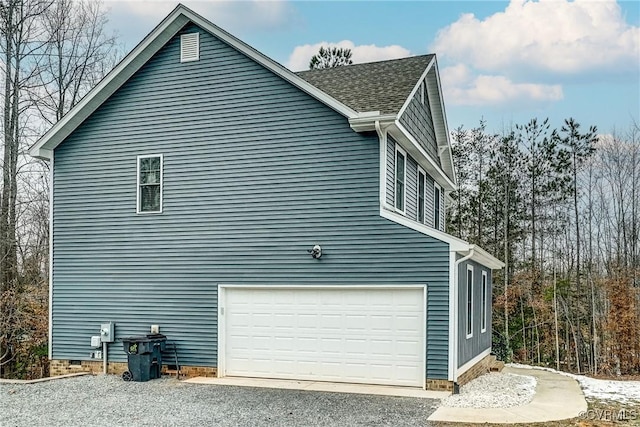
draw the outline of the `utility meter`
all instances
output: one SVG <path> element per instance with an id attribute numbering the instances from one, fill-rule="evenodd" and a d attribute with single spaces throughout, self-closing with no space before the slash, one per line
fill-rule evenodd
<path id="1" fill-rule="evenodd" d="M 114 325 L 113 321 L 108 323 L 102 324 L 100 330 L 101 341 L 104 342 L 110 343 L 115 341 Z"/>

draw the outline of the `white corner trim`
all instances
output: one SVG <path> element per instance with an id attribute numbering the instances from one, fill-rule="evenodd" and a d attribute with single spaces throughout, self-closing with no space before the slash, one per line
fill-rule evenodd
<path id="1" fill-rule="evenodd" d="M 163 154 L 146 154 L 142 155 L 138 155 L 136 159 L 136 185 L 137 183 L 136 192 L 136 213 L 141 215 L 145 215 L 160 214 L 163 212 L 163 193 L 164 191 Z M 150 158 L 160 157 L 160 202 L 159 211 L 141 211 L 140 207 L 141 195 L 140 170 L 140 163 L 141 159 Z"/>
<path id="2" fill-rule="evenodd" d="M 470 369 L 479 362 L 487 356 L 491 354 L 491 347 L 489 347 L 476 356 L 472 359 L 457 369 L 457 375 L 454 381 L 457 381 L 458 377 Z"/>
<path id="3" fill-rule="evenodd" d="M 457 265 L 456 261 L 457 253 L 454 251 L 450 251 L 449 254 L 449 331 L 448 335 L 449 339 L 448 344 L 448 381 L 455 381 L 455 373 L 457 366 L 457 361 L 458 337 L 457 333 L 458 329 L 458 297 L 457 274 L 456 275 Z"/>
<path id="4" fill-rule="evenodd" d="M 52 360 L 53 333 L 53 279 L 54 241 L 53 237 L 54 229 L 53 225 L 54 217 L 53 213 L 54 197 L 54 154 L 52 150 L 50 157 L 49 172 L 50 176 L 49 191 L 49 264 L 48 268 L 49 280 L 49 292 L 48 299 L 49 303 L 48 310 L 48 356 L 49 360 Z"/>

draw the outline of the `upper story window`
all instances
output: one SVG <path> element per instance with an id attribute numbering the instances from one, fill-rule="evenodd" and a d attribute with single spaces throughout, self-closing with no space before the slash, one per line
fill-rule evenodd
<path id="1" fill-rule="evenodd" d="M 396 144 L 395 169 L 395 208 L 404 213 L 405 208 L 406 178 L 406 152 Z"/>
<path id="2" fill-rule="evenodd" d="M 471 338 L 473 335 L 473 265 L 467 265 L 466 295 L 466 338 Z"/>
<path id="3" fill-rule="evenodd" d="M 434 183 L 434 228 L 440 230 L 441 228 L 441 187 L 436 183 Z"/>
<path id="4" fill-rule="evenodd" d="M 482 333 L 486 332 L 487 328 L 487 319 L 488 309 L 487 311 L 488 281 L 487 272 L 482 270 L 482 299 L 481 304 L 482 302 L 481 311 L 481 331 Z"/>
<path id="5" fill-rule="evenodd" d="M 163 160 L 163 156 L 161 155 L 142 155 L 137 157 L 137 213 L 162 213 Z"/>
<path id="6" fill-rule="evenodd" d="M 426 179 L 426 175 L 423 170 L 419 166 L 418 170 L 417 189 L 417 218 L 418 222 L 423 223 L 425 222 L 425 193 L 426 187 L 425 183 Z"/>
<path id="7" fill-rule="evenodd" d="M 420 90 L 420 95 L 421 103 L 424 104 L 425 102 L 426 82 L 423 81 L 420 86 L 419 92 Z"/>

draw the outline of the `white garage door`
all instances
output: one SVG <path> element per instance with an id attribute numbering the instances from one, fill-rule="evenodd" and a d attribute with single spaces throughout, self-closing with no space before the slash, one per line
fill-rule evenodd
<path id="1" fill-rule="evenodd" d="M 423 387 L 424 381 L 425 329 L 424 287 L 404 288 L 284 288 L 254 288 L 229 287 L 221 289 L 221 302 L 224 309 L 220 311 L 221 355 L 221 375 L 396 385 Z"/>

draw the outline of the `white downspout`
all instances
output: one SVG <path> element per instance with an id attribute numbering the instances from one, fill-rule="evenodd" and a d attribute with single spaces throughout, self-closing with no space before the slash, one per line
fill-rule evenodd
<path id="1" fill-rule="evenodd" d="M 103 343 L 103 355 L 102 353 L 103 359 L 103 374 L 107 375 L 108 352 L 107 354 L 108 344 L 105 340 Z"/>
<path id="2" fill-rule="evenodd" d="M 454 313 L 453 325 L 454 331 L 453 356 L 452 354 L 453 363 L 452 367 L 453 373 L 453 380 L 455 384 L 457 381 L 458 357 L 459 343 L 458 336 L 459 332 L 458 327 L 458 290 L 459 286 L 458 275 L 458 267 L 461 263 L 470 259 L 474 256 L 474 247 L 472 246 L 468 255 L 465 256 L 454 262 L 454 270 L 453 274 L 454 278 L 454 293 L 452 300 L 455 308 Z"/>

